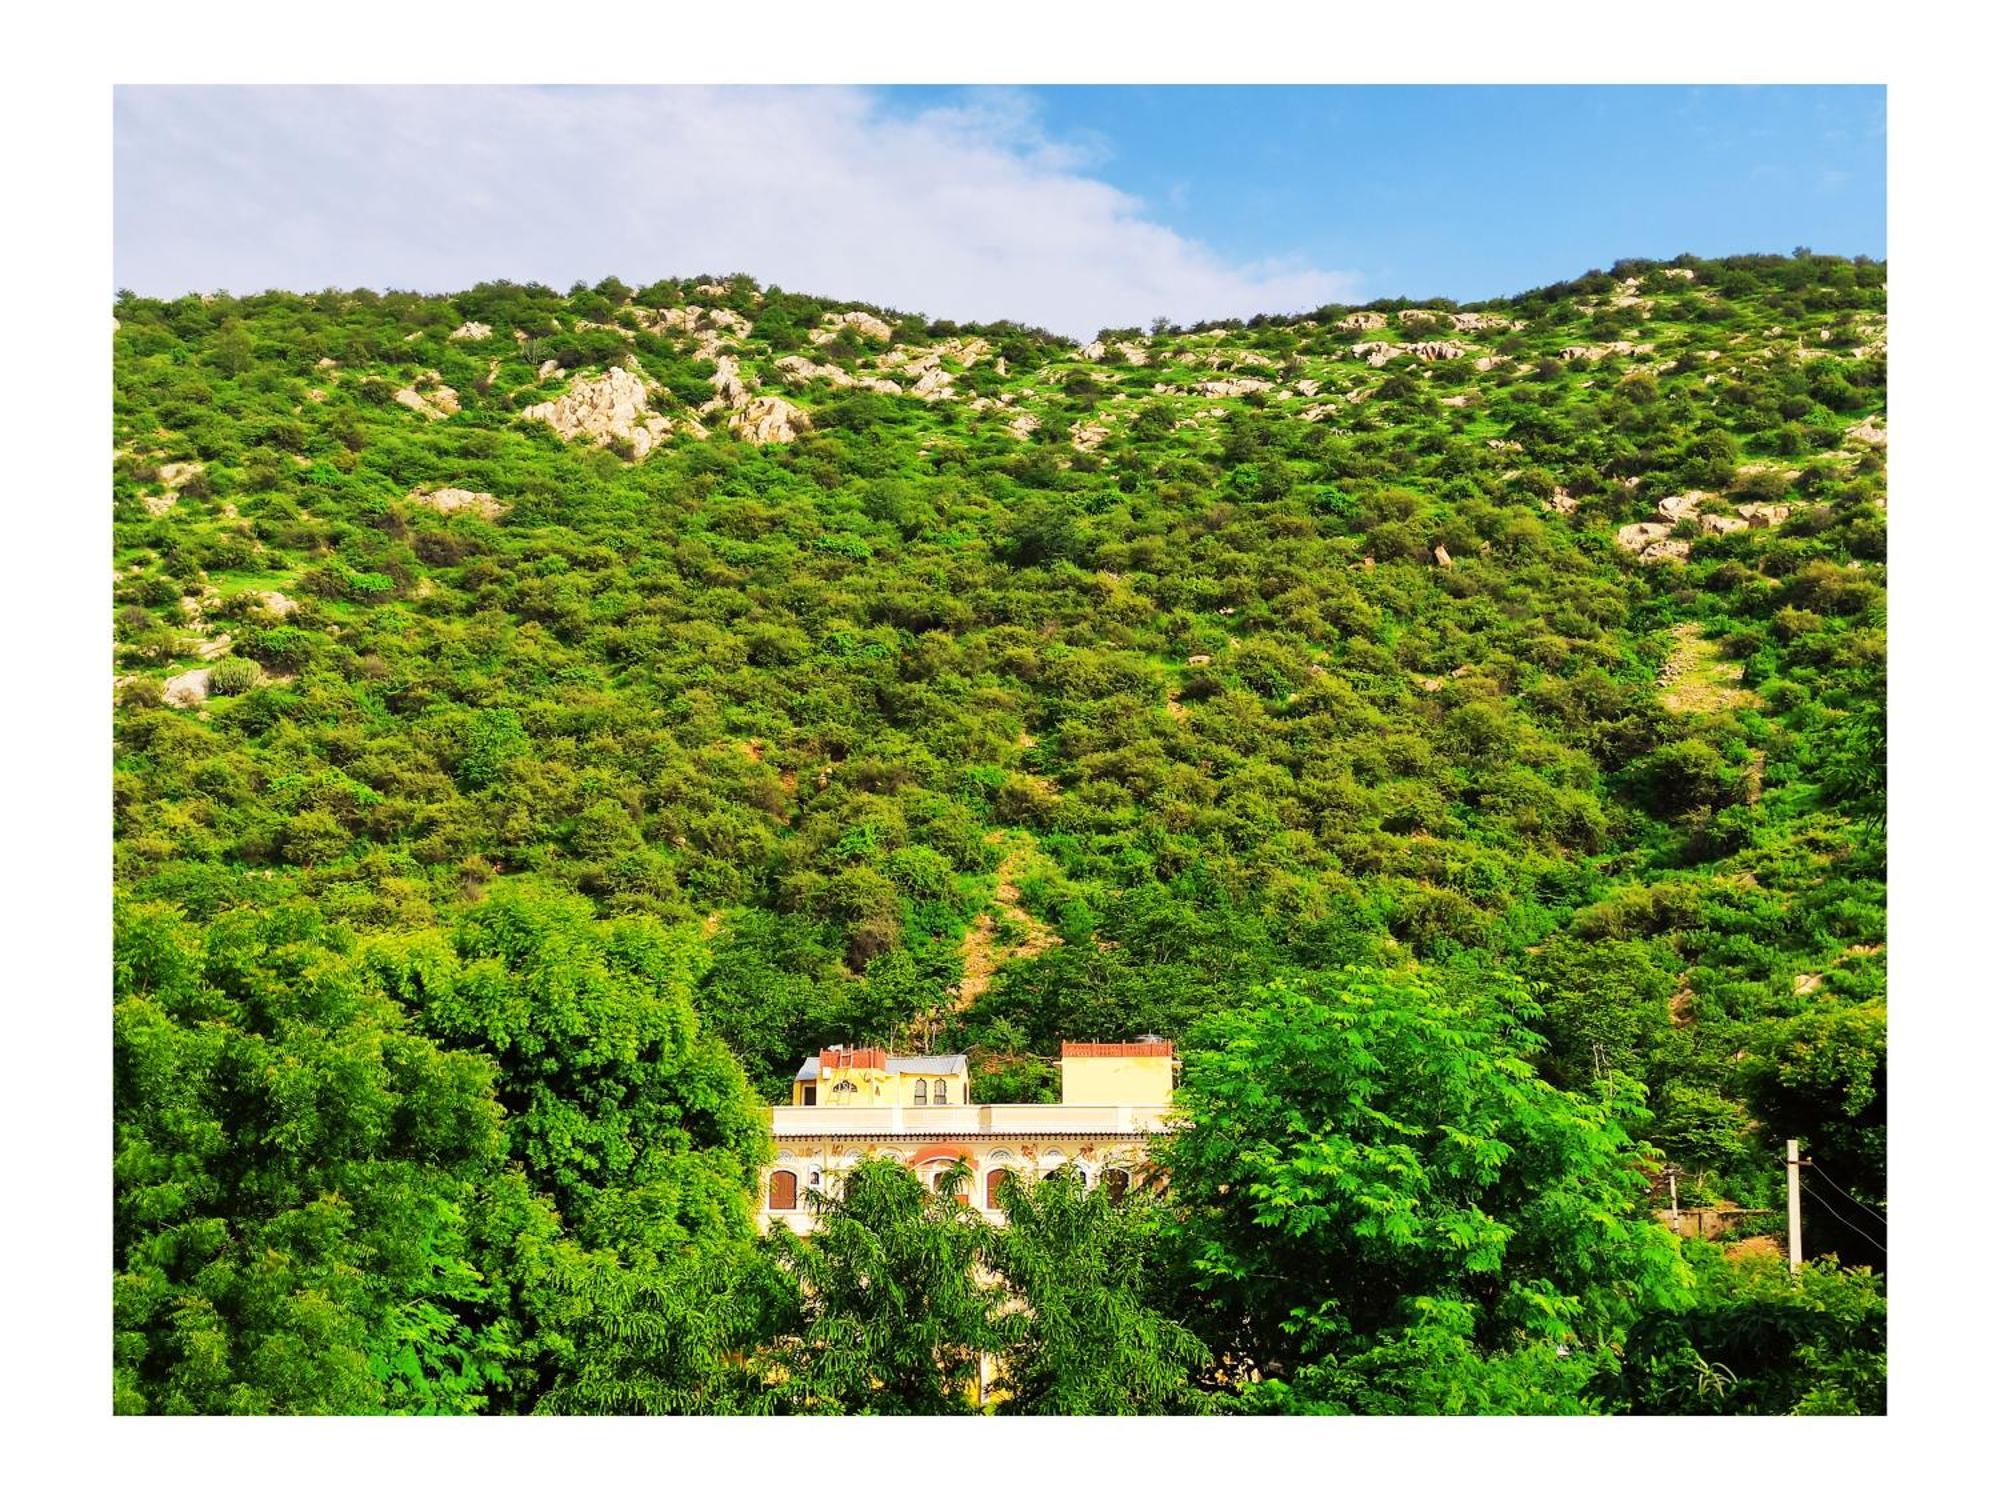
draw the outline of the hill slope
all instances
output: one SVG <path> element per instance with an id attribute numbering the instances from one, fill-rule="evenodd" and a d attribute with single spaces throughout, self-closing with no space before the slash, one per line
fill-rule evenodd
<path id="1" fill-rule="evenodd" d="M 1879 1203 L 1882 1184 L 1885 295 L 1881 265 L 1807 257 L 1639 263 L 1476 308 L 1390 304 L 1220 327 L 1110 331 L 1086 348 L 1020 326 L 962 327 L 726 281 L 555 291 L 497 284 L 448 298 L 363 292 L 118 302 L 114 465 L 118 889 L 129 901 L 171 903 L 199 926 L 302 899 L 355 931 L 427 930 L 511 883 L 555 884 L 615 912 L 701 925 L 697 1008 L 770 1097 L 804 1051 L 843 1038 L 975 1049 L 988 1097 L 1043 1088 L 1060 1038 L 1179 1032 L 1272 975 L 1411 960 L 1518 972 L 1543 988 L 1544 1071 L 1567 1087 L 1625 1071 L 1652 1089 L 1655 1140 L 1688 1174 L 1681 1192 L 1772 1203 L 1774 1138 L 1798 1132 L 1845 1185 Z"/>

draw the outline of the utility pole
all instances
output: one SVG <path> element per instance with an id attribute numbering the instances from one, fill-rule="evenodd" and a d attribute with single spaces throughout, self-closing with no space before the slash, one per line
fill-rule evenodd
<path id="1" fill-rule="evenodd" d="M 1795 1137 L 1787 1140 L 1788 1250 L 1790 1270 L 1796 1275 L 1802 1261 L 1802 1250 L 1799 1143 Z"/>

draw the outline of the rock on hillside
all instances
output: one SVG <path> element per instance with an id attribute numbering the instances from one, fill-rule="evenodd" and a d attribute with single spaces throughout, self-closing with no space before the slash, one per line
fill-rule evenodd
<path id="1" fill-rule="evenodd" d="M 882 342 L 891 342 L 894 337 L 894 329 L 886 322 L 873 314 L 860 310 L 850 310 L 842 313 L 828 313 L 823 320 L 825 326 L 813 332 L 811 338 L 817 344 L 830 343 L 848 328 L 865 337 Z"/>
<path id="2" fill-rule="evenodd" d="M 447 515 L 462 512 L 471 512 L 491 521 L 505 513 L 506 507 L 490 493 L 470 491 L 458 488 L 441 488 L 436 490 L 412 492 L 407 498 L 412 503 L 422 505 Z"/>
<path id="3" fill-rule="evenodd" d="M 780 397 L 762 396 L 751 399 L 729 419 L 729 426 L 746 440 L 758 446 L 793 442 L 810 423 L 804 411 Z"/>
<path id="4" fill-rule="evenodd" d="M 162 695 L 165 705 L 176 708 L 199 708 L 206 700 L 209 694 L 210 669 L 205 667 L 191 670 L 168 679 L 163 685 Z"/>
<path id="5" fill-rule="evenodd" d="M 649 384 L 629 370 L 616 366 L 599 376 L 576 380 L 561 397 L 526 408 L 523 417 L 546 423 L 567 441 L 584 436 L 600 447 L 621 440 L 631 445 L 635 459 L 641 459 L 673 429 L 671 420 L 651 409 Z"/>
<path id="6" fill-rule="evenodd" d="M 443 382 L 437 371 L 428 371 L 411 386 L 396 390 L 394 400 L 399 404 L 431 420 L 441 420 L 457 413 L 461 408 L 456 390 Z"/>

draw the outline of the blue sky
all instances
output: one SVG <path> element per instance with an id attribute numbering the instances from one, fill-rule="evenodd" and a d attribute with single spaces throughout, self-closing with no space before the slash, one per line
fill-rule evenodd
<path id="1" fill-rule="evenodd" d="M 1792 250 L 1886 255 L 1885 93 L 1878 87 L 629 88 L 119 88 L 114 107 L 117 281 L 145 294 L 359 284 L 447 291 L 495 276 L 552 282 L 746 271 L 770 283 L 961 319 L 1015 317 L 1078 334 L 1164 315 L 1185 320 L 1401 295 L 1474 299 L 1527 289 L 1629 256 Z"/>
<path id="2" fill-rule="evenodd" d="M 1049 135 L 1100 146 L 1095 173 L 1143 199 L 1162 222 L 1237 259 L 1292 258 L 1356 270 L 1375 295 L 1486 297 L 1524 290 L 1627 256 L 1779 251 L 1805 244 L 1826 253 L 1886 257 L 1885 90 L 1879 87 L 1382 87 L 1087 88 L 1032 91 Z"/>

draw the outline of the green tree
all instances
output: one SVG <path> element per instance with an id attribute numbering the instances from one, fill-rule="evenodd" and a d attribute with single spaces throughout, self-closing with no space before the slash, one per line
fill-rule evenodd
<path id="1" fill-rule="evenodd" d="M 450 1050 L 417 1032 L 357 959 L 354 939 L 302 904 L 220 917 L 203 931 L 159 905 L 120 904 L 114 926 L 114 1361 L 119 1411 L 177 1413 L 454 1412 L 476 1410 L 501 1379 L 505 1342 L 493 1332 L 493 1290 L 479 1276 L 466 1220 L 475 1186 L 498 1165 L 502 1140 L 491 1063 L 471 1051 Z"/>
<path id="2" fill-rule="evenodd" d="M 1162 1292 L 1158 1244 L 1165 1222 L 1149 1197 L 1127 1196 L 1121 1204 L 1101 1187 L 1092 1189 L 1073 1168 L 1036 1181 L 1011 1174 L 1001 1185 L 1000 1202 L 1008 1222 L 993 1244 L 992 1263 L 1024 1308 L 1006 1324 L 1010 1334 L 1002 1353 L 1003 1412 L 1034 1415 L 1161 1414 L 1199 1409 L 1194 1380 L 1207 1364 L 1207 1351 L 1198 1339 L 1157 1304 Z"/>
<path id="3" fill-rule="evenodd" d="M 509 1156 L 587 1244 L 615 1231 L 653 1245 L 745 1237 L 758 1167 L 769 1149 L 766 1121 L 736 1059 L 700 1028 L 692 1000 L 700 956 L 699 937 L 646 918 L 597 921 L 588 902 L 532 888 L 498 891 L 465 914 L 450 934 L 381 939 L 369 955 L 386 990 L 409 1008 L 423 1030 L 457 1047 L 493 1058 Z"/>
<path id="4" fill-rule="evenodd" d="M 1689 1308 L 1649 1313 L 1629 1333 L 1623 1367 L 1614 1390 L 1621 1405 L 1641 1414 L 1885 1414 L 1887 1407 L 1887 1309 L 1882 1278 L 1866 1271 L 1842 1269 L 1830 1260 L 1805 1262 L 1795 1276 L 1776 1255 L 1728 1258 L 1709 1245 L 1693 1245 L 1688 1254 L 1698 1273 L 1697 1298 Z"/>
<path id="5" fill-rule="evenodd" d="M 1264 1377 L 1252 1400 L 1314 1410 L 1437 1411 L 1541 1408 L 1533 1380 L 1556 1369 L 1577 1370 L 1565 1389 L 1576 1399 L 1638 1311 L 1685 1301 L 1684 1275 L 1672 1237 L 1635 1207 L 1643 1186 L 1632 1131 L 1644 1122 L 1634 1086 L 1615 1080 L 1594 1096 L 1562 1092 L 1537 1076 L 1530 1058 L 1539 1042 L 1523 1025 L 1534 1014 L 1517 984 L 1476 979 L 1470 971 L 1347 971 L 1313 983 L 1268 985 L 1249 1006 L 1217 1018 L 1194 1036 L 1179 1099 L 1188 1123 L 1162 1150 L 1183 1218 L 1178 1231 L 1191 1294 L 1207 1305 L 1198 1325 L 1231 1371 Z"/>
<path id="6" fill-rule="evenodd" d="M 977 1212 L 958 1200 L 968 1176 L 960 1166 L 935 1188 L 895 1161 L 873 1157 L 856 1164 L 834 1193 L 808 1195 L 819 1215 L 817 1231 L 802 1239 L 780 1228 L 772 1231 L 771 1252 L 796 1287 L 796 1300 L 764 1355 L 779 1377 L 786 1409 L 795 1413 L 921 1415 L 971 1412 L 976 1404 L 980 1358 L 1003 1347 L 1002 1290 L 975 1275 L 993 1231 Z"/>

